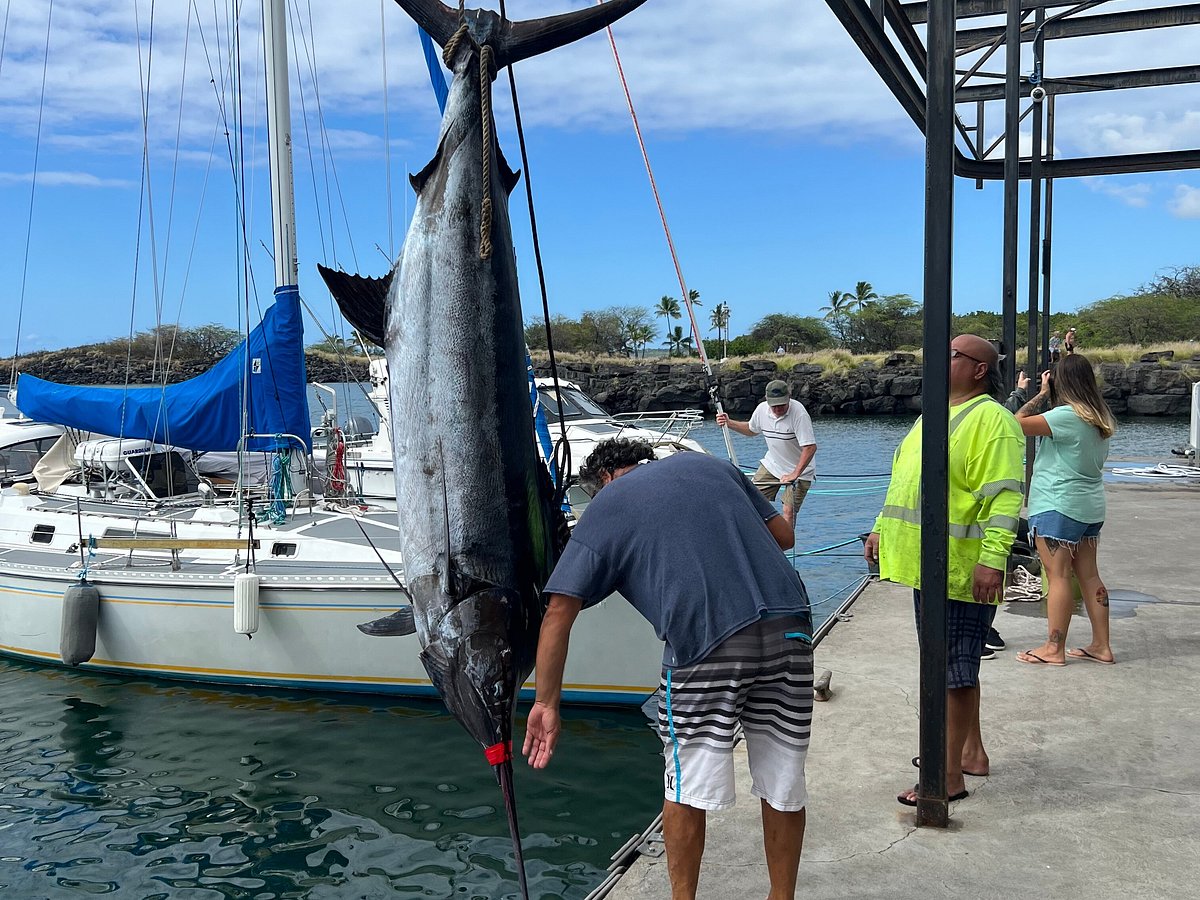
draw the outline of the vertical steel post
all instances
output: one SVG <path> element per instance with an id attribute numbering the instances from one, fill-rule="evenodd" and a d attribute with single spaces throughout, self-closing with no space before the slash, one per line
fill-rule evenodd
<path id="1" fill-rule="evenodd" d="M 946 828 L 948 821 L 946 770 L 946 666 L 947 652 L 946 605 L 948 550 L 948 484 L 949 350 L 952 301 L 953 175 L 955 140 L 954 107 L 954 51 L 956 0 L 929 0 L 926 113 L 924 339 L 922 398 L 922 436 L 921 583 L 920 736 L 921 765 L 917 801 L 917 824 Z"/>
<path id="2" fill-rule="evenodd" d="M 1042 368 L 1048 367 L 1051 305 L 1050 301 L 1051 281 L 1052 209 L 1053 179 L 1048 176 L 1045 180 L 1045 199 L 1044 230 L 1042 248 Z M 1046 102 L 1047 129 L 1046 160 L 1054 159 L 1054 95 L 1048 95 Z"/>
<path id="3" fill-rule="evenodd" d="M 1030 379 L 1030 391 L 1036 391 L 1038 375 L 1038 326 L 1041 252 L 1042 132 L 1044 110 L 1042 99 L 1031 97 L 1032 142 L 1031 146 L 1029 195 L 1030 199 L 1029 222 L 1027 341 L 1027 356 L 1026 371 Z M 1034 45 L 1035 71 L 1040 71 L 1041 48 L 1043 44 L 1041 27 L 1045 17 L 1044 9 L 1039 8 L 1036 15 L 1037 29 Z M 1027 438 L 1025 484 L 1030 484 L 1036 448 L 1036 439 L 1032 436 Z"/>
<path id="4" fill-rule="evenodd" d="M 1001 364 L 1005 389 L 1011 391 L 1015 384 L 1015 357 L 1017 322 L 1018 223 L 1019 185 L 1019 137 L 1020 117 L 1019 113 L 1020 39 L 1020 0 L 1007 0 L 1005 49 L 1006 65 L 1004 132 L 1004 173 L 1002 291 L 1002 340 L 1007 359 Z"/>

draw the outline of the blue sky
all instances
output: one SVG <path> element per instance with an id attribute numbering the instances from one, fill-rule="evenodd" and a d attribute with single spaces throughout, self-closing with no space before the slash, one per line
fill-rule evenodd
<path id="1" fill-rule="evenodd" d="M 224 131 L 235 103 L 227 82 L 229 29 L 208 3 L 156 3 L 151 43 L 150 0 L 56 4 L 48 36 L 46 0 L 3 0 L 7 19 L 0 69 L 0 210 L 0 356 L 115 337 L 163 323 L 238 325 L 246 316 L 231 166 Z M 922 295 L 923 146 L 919 135 L 821 0 L 767 0 L 745 5 L 713 0 L 651 0 L 614 29 L 689 287 L 701 291 L 706 313 L 717 300 L 730 303 L 734 335 L 770 311 L 815 316 L 830 292 L 867 279 L 881 292 Z M 310 343 L 325 329 L 346 333 L 314 271 L 318 261 L 380 275 L 399 246 L 412 199 L 404 174 L 424 166 L 435 148 L 439 119 L 413 24 L 391 0 L 302 1 L 294 5 L 293 122 L 302 293 L 321 321 L 307 323 Z M 604 34 L 519 65 L 517 72 L 552 310 L 570 316 L 611 305 L 647 305 L 679 291 Z M 1200 264 L 1200 172 L 1056 182 L 1053 299 L 1057 309 L 1070 309 L 1138 286 L 1166 267 Z M 1058 104 L 1058 154 L 1073 155 L 1200 147 L 1200 90 L 1189 87 L 1063 97 Z M 249 318 L 270 301 L 269 229 L 257 3 L 246 3 L 241 24 L 241 73 L 249 254 L 255 274 Z M 955 310 L 1000 308 L 1001 185 L 956 184 Z M 1199 28 L 1058 42 L 1047 57 L 1048 76 L 1193 62 Z M 541 314 L 521 185 L 511 207 L 527 320 Z M 503 75 L 495 95 L 503 148 L 515 168 L 520 162 Z M 580 0 L 511 0 L 509 14 L 526 18 L 587 5 Z M 389 248 L 386 125 L 391 147 L 393 235 Z M 316 71 L 326 137 L 320 140 L 312 71 Z M 143 128 L 141 87 L 149 65 L 148 124 Z M 388 104 L 384 105 L 381 20 L 385 37 Z M 142 190 L 142 147 L 149 157 L 149 192 Z M 1103 12 L 1149 4 L 1105 3 Z M 987 115 L 998 126 L 1000 106 Z"/>

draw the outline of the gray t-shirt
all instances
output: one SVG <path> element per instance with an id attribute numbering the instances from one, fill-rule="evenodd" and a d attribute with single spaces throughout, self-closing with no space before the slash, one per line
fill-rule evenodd
<path id="1" fill-rule="evenodd" d="M 586 609 L 617 590 L 654 626 L 657 635 L 667 643 L 665 666 L 687 666 L 701 659 L 726 638 L 766 615 L 802 614 L 811 629 L 808 597 L 803 583 L 764 523 L 778 513 L 734 465 L 699 452 L 681 452 L 641 465 L 605 486 L 588 506 L 544 589 L 546 594 L 557 593 L 581 599 Z"/>

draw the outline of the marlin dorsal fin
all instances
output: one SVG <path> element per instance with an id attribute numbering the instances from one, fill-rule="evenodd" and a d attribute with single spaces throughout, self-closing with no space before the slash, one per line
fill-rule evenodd
<path id="1" fill-rule="evenodd" d="M 318 264 L 318 270 L 346 319 L 361 335 L 377 345 L 384 346 L 384 338 L 386 333 L 387 301 L 392 279 L 390 272 L 381 279 L 347 273 Z"/>

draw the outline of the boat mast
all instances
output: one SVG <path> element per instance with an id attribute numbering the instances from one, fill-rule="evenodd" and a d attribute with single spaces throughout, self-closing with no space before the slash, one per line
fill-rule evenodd
<path id="1" fill-rule="evenodd" d="M 265 50 L 270 174 L 276 294 L 285 289 L 298 290 L 298 268 L 295 227 L 295 210 L 291 145 L 291 131 L 286 26 L 286 0 L 263 0 L 263 29 Z"/>

